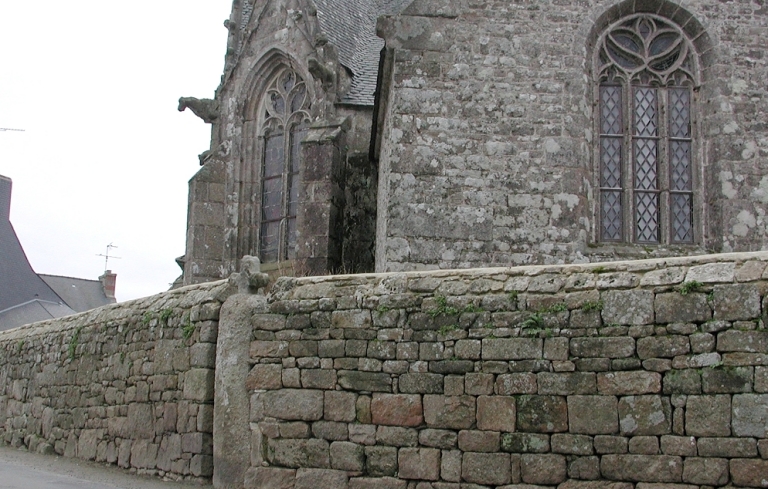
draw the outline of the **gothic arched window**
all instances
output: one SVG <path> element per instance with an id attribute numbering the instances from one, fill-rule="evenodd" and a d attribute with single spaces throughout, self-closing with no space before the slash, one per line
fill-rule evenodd
<path id="1" fill-rule="evenodd" d="M 630 242 L 648 244 L 692 244 L 697 238 L 698 198 L 695 191 L 698 163 L 695 156 L 694 109 L 697 68 L 696 54 L 684 32 L 670 20 L 651 14 L 636 14 L 624 18 L 608 27 L 599 38 L 595 58 L 598 112 L 597 128 L 600 136 L 596 138 L 599 170 L 599 240 L 606 242 Z"/>
<path id="2" fill-rule="evenodd" d="M 296 223 L 299 195 L 299 181 L 300 145 L 306 134 L 310 116 L 309 112 L 310 102 L 304 80 L 289 68 L 285 67 L 278 71 L 264 95 L 262 114 L 263 120 L 260 134 L 263 139 L 263 161 L 261 171 L 261 208 L 259 250 L 261 261 L 265 263 L 295 258 L 297 230 Z"/>

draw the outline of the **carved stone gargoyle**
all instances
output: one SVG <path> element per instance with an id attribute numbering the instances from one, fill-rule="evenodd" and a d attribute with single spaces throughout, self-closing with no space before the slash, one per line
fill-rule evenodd
<path id="1" fill-rule="evenodd" d="M 197 116 L 201 118 L 206 123 L 211 123 L 218 119 L 220 107 L 218 101 L 211 99 L 200 99 L 193 97 L 181 97 L 179 100 L 178 110 L 181 112 L 188 108 Z"/>

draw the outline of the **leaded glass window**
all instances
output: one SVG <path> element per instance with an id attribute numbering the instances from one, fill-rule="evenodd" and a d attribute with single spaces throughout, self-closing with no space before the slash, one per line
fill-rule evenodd
<path id="1" fill-rule="evenodd" d="M 309 120 L 309 108 L 310 104 L 305 83 L 296 73 L 288 68 L 283 68 L 275 77 L 265 95 L 263 114 L 262 136 L 263 144 L 263 161 L 261 171 L 261 214 L 259 240 L 261 261 L 266 263 L 295 258 L 297 229 L 296 224 L 299 196 L 300 145 L 306 134 Z"/>
<path id="2" fill-rule="evenodd" d="M 652 14 L 636 14 L 623 19 L 608 28 L 598 40 L 595 62 L 597 79 L 598 128 L 597 149 L 599 192 L 599 240 L 609 242 L 630 242 L 650 244 L 673 243 L 682 244 L 694 242 L 695 214 L 693 138 L 692 117 L 697 70 L 695 54 L 688 39 L 679 27 L 667 19 Z"/>

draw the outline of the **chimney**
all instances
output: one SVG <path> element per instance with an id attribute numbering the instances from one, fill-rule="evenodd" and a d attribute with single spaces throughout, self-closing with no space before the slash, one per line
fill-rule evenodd
<path id="1" fill-rule="evenodd" d="M 0 175 L 0 220 L 8 221 L 10 214 L 11 195 L 12 185 L 12 181 L 10 178 Z"/>
<path id="2" fill-rule="evenodd" d="M 98 278 L 101 283 L 105 294 L 107 298 L 115 300 L 116 298 L 115 294 L 116 286 L 116 275 L 110 270 L 105 270 L 104 274 Z"/>

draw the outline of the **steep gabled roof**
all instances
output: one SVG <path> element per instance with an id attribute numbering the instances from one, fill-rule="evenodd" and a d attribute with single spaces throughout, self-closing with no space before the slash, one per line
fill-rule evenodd
<path id="1" fill-rule="evenodd" d="M 9 219 L 11 192 L 11 180 L 6 177 L 0 176 L 0 312 L 13 306 L 37 299 L 61 304 L 62 299 L 35 273 L 30 264 Z"/>
<path id="2" fill-rule="evenodd" d="M 117 302 L 112 298 L 108 298 L 105 293 L 103 284 L 98 280 L 92 280 L 54 275 L 38 274 L 70 308 L 77 312 L 81 312 Z"/>
<path id="3" fill-rule="evenodd" d="M 327 35 L 331 42 L 337 49 L 340 63 L 349 69 L 353 75 L 349 91 L 344 96 L 341 102 L 355 105 L 373 106 L 379 63 L 380 52 L 384 45 L 384 41 L 376 35 L 376 23 L 379 16 L 386 15 L 395 15 L 404 9 L 413 0 L 314 0 L 318 10 L 318 17 L 322 31 Z"/>

